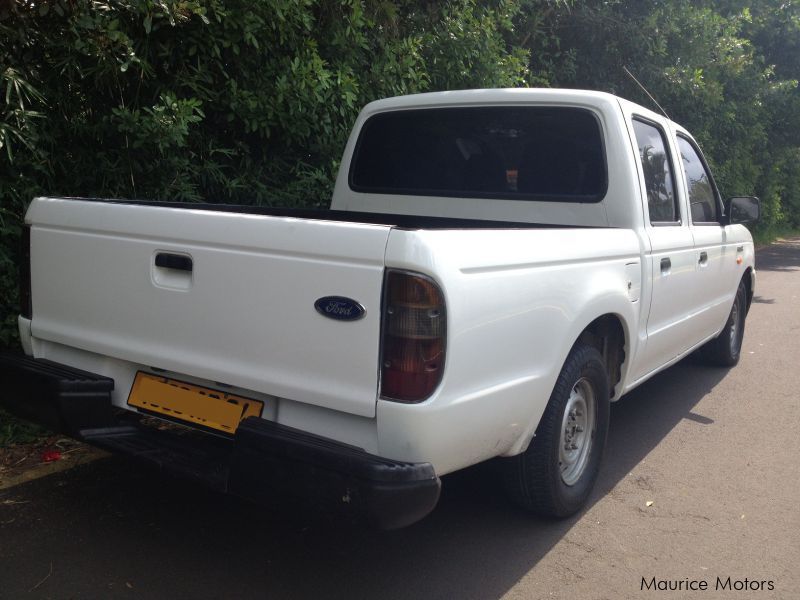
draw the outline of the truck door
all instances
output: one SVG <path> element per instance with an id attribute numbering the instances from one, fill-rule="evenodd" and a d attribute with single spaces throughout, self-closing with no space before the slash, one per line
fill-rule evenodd
<path id="1" fill-rule="evenodd" d="M 679 199 L 675 166 L 676 160 L 671 145 L 667 143 L 666 128 L 663 123 L 633 115 L 632 127 L 638 149 L 645 225 L 651 244 L 650 256 L 644 258 L 649 264 L 651 291 L 651 303 L 646 327 L 647 339 L 636 362 L 634 379 L 639 379 L 688 350 L 699 338 L 691 318 L 696 308 L 694 289 L 696 255 L 693 237 L 682 204 Z"/>
<path id="2" fill-rule="evenodd" d="M 702 338 L 713 335 L 719 331 L 726 321 L 738 282 L 734 281 L 738 273 L 736 261 L 737 249 L 736 244 L 727 242 L 726 230 L 721 225 L 721 199 L 708 167 L 695 143 L 687 136 L 679 132 L 676 139 L 680 158 L 679 175 L 683 178 L 684 194 L 688 201 L 689 224 L 694 240 L 696 260 L 695 267 L 695 280 L 691 287 L 696 295 L 695 302 L 697 306 L 693 325 Z"/>

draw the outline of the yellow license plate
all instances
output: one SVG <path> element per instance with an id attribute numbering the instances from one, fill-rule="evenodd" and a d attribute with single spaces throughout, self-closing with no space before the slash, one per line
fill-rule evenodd
<path id="1" fill-rule="evenodd" d="M 251 416 L 261 417 L 264 405 L 262 401 L 243 397 L 147 373 L 139 372 L 136 376 L 128 400 L 128 405 L 153 413 L 174 419 L 233 434 L 242 420 Z"/>

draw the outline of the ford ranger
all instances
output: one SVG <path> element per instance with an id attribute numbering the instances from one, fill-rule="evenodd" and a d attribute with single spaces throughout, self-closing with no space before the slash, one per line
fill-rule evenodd
<path id="1" fill-rule="evenodd" d="M 69 198 L 35 198 L 26 213 L 19 327 L 24 352 L 0 357 L 1 400 L 13 411 L 95 445 L 133 456 L 230 493 L 258 500 L 290 492 L 365 515 L 382 528 L 402 527 L 421 519 L 437 505 L 442 475 L 497 457 L 509 498 L 525 509 L 550 516 L 569 516 L 584 507 L 597 476 L 609 425 L 609 403 L 696 350 L 715 365 L 732 366 L 739 360 L 745 321 L 755 285 L 753 242 L 743 223 L 758 219 L 759 200 L 743 196 L 723 201 L 697 143 L 683 127 L 643 107 L 605 93 L 570 90 L 510 89 L 431 93 L 380 100 L 363 108 L 345 149 L 329 210 Z"/>

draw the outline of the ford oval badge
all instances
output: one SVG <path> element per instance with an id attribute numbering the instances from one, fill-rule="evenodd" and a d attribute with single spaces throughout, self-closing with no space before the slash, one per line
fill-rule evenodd
<path id="1" fill-rule="evenodd" d="M 365 308 L 358 302 L 349 298 L 337 296 L 327 296 L 318 299 L 314 305 L 317 312 L 326 317 L 337 320 L 348 321 L 353 321 L 362 318 L 366 312 Z"/>

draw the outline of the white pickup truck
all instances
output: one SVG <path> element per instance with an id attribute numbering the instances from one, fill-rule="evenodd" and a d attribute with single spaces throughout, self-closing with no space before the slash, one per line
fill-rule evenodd
<path id="1" fill-rule="evenodd" d="M 67 198 L 35 198 L 26 214 L 19 328 L 25 353 L 0 357 L 3 401 L 10 409 L 99 446 L 136 456 L 228 492 L 256 499 L 289 492 L 366 514 L 381 527 L 402 527 L 427 515 L 438 501 L 442 475 L 497 457 L 512 501 L 534 512 L 557 516 L 572 515 L 585 504 L 597 475 L 609 424 L 609 403 L 696 349 L 716 365 L 736 365 L 755 281 L 753 243 L 744 223 L 758 218 L 758 199 L 742 197 L 723 202 L 697 144 L 685 129 L 653 112 L 612 95 L 588 91 L 513 89 L 432 93 L 381 100 L 363 108 L 344 153 L 330 211 Z"/>

